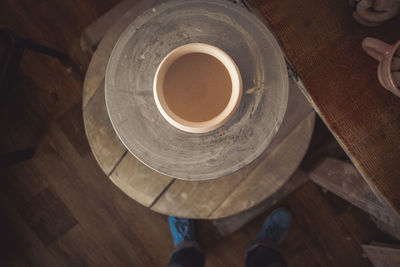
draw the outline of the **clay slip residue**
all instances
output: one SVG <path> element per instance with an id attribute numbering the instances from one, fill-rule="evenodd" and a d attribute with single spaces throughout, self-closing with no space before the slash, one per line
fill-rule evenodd
<path id="1" fill-rule="evenodd" d="M 207 121 L 217 116 L 224 110 L 228 103 L 232 93 L 232 85 L 229 73 L 223 64 L 217 59 L 210 55 L 202 53 L 191 53 L 181 57 L 174 62 L 167 71 L 163 83 L 164 96 L 167 104 L 173 113 L 183 119 L 194 122 L 200 122 Z"/>

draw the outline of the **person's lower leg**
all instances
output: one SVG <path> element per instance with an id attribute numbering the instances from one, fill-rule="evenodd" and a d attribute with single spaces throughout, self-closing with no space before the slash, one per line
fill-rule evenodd
<path id="1" fill-rule="evenodd" d="M 174 251 L 171 253 L 171 257 L 169 262 L 168 267 L 203 267 L 205 263 L 205 259 L 204 252 L 196 241 L 195 228 L 194 224 L 194 220 L 186 219 L 169 216 L 169 224 L 175 247 Z"/>
<path id="2" fill-rule="evenodd" d="M 278 245 L 281 244 L 286 237 L 288 233 L 291 222 L 291 216 L 288 210 L 282 208 L 274 211 L 266 220 L 253 245 L 249 247 L 246 253 L 246 267 L 264 267 L 268 266 L 273 267 L 282 267 L 287 266 L 285 261 L 278 250 Z"/>

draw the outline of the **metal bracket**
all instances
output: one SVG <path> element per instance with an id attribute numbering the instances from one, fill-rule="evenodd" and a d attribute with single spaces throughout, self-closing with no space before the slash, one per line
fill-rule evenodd
<path id="1" fill-rule="evenodd" d="M 229 1 L 234 3 L 235 4 L 236 4 L 245 9 L 251 13 L 252 13 L 251 10 L 245 0 L 229 0 Z"/>
<path id="2" fill-rule="evenodd" d="M 299 78 L 294 68 L 288 60 L 288 59 L 285 58 L 285 60 L 287 67 L 288 75 L 289 79 L 294 81 L 297 82 L 299 81 Z"/>

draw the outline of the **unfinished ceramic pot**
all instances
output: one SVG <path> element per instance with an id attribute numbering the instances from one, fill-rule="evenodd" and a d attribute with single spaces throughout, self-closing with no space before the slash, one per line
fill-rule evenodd
<path id="1" fill-rule="evenodd" d="M 212 131 L 224 125 L 234 114 L 238 107 L 242 96 L 242 80 L 240 72 L 237 66 L 231 57 L 222 50 L 212 45 L 201 43 L 191 43 L 179 47 L 175 49 L 166 56 L 159 65 L 154 78 L 153 91 L 156 104 L 158 109 L 164 118 L 172 125 L 181 130 L 192 133 L 204 133 Z"/>
<path id="2" fill-rule="evenodd" d="M 382 86 L 400 98 L 400 40 L 395 43 L 394 45 L 390 45 L 380 40 L 370 37 L 366 37 L 362 42 L 362 47 L 370 56 L 379 61 L 378 70 L 378 78 Z"/>

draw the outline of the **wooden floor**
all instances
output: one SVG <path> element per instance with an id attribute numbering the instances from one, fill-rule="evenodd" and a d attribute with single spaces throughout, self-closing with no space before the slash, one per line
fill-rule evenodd
<path id="1" fill-rule="evenodd" d="M 81 105 L 83 79 L 90 57 L 79 50 L 79 37 L 84 27 L 118 1 L 107 0 L 43 0 L 37 1 L 15 0 L 2 0 L 0 4 L 0 23 L 11 27 L 18 33 L 42 44 L 67 52 L 78 66 L 72 70 L 53 59 L 30 52 L 25 53 L 21 66 L 21 80 L 0 112 L 0 153 L 22 149 L 33 144 L 38 149 L 32 160 L 0 170 L 0 266 L 165 266 L 173 246 L 165 216 L 154 213 L 131 200 L 112 184 L 99 168 L 89 148 L 83 127 Z M 294 217 L 293 226 L 286 241 L 282 246 L 282 252 L 292 266 L 370 266 L 361 249 L 361 244 L 373 241 L 385 241 L 385 235 L 377 230 L 367 214 L 311 183 L 307 183 L 277 206 L 285 206 L 292 210 Z M 243 266 L 245 250 L 257 233 L 264 220 L 266 213 L 235 234 L 221 238 L 209 222 L 201 221 L 197 223 L 200 242 L 207 252 L 207 266 Z M 312 149 L 321 145 L 328 132 L 319 121 L 313 142 Z M 304 168 L 316 160 L 310 156 Z"/>

